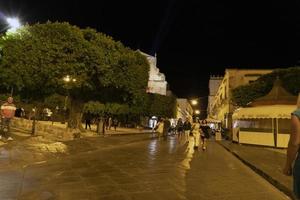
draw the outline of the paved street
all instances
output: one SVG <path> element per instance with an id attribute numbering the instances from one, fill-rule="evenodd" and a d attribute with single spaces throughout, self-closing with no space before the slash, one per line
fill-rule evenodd
<path id="1" fill-rule="evenodd" d="M 19 150 L 23 146 L 17 143 L 10 144 L 6 147 L 2 147 L 0 159 L 1 168 L 0 173 L 0 200 L 10 199 L 31 200 L 58 199 L 67 200 L 76 199 L 83 200 L 112 199 L 116 200 L 129 199 L 155 200 L 166 199 L 174 200 L 179 199 L 201 200 L 228 199 L 232 200 L 269 199 L 275 200 L 288 199 L 287 197 L 249 169 L 217 143 L 210 142 L 206 152 L 196 151 L 183 141 L 171 138 L 166 141 L 154 139 L 148 139 L 146 135 L 138 136 L 127 136 L 84 139 L 66 143 L 67 149 L 67 154 L 61 153 L 50 156 L 42 156 L 43 152 L 34 152 L 32 160 L 36 159 L 36 163 L 26 164 L 26 159 L 18 165 L 13 165 L 14 160 L 18 160 L 14 149 L 18 146 Z M 24 156 L 30 155 L 30 149 L 24 147 Z M 15 157 L 8 155 L 13 153 Z M 189 144 L 192 145 L 192 139 Z"/>

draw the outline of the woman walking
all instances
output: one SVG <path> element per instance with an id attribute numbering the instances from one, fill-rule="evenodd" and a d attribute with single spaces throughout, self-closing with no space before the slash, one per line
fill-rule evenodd
<path id="1" fill-rule="evenodd" d="M 192 129 L 191 128 L 194 140 L 194 149 L 198 149 L 199 145 L 200 133 L 201 132 L 200 127 L 200 120 L 198 119 L 197 118 L 194 124 L 193 122 Z"/>
<path id="2" fill-rule="evenodd" d="M 202 149 L 204 152 L 207 148 L 207 139 L 209 139 L 210 135 L 209 130 L 210 132 L 210 127 L 208 125 L 206 120 L 203 120 L 201 126 L 201 139 Z"/>
<path id="3" fill-rule="evenodd" d="M 184 134 L 187 142 L 189 142 L 189 136 L 191 129 L 191 124 L 188 118 L 184 123 L 183 127 L 184 131 Z"/>
<path id="4" fill-rule="evenodd" d="M 179 139 L 183 134 L 184 132 L 182 119 L 180 118 L 179 118 L 176 126 L 176 129 L 178 136 Z"/>
<path id="5" fill-rule="evenodd" d="M 158 134 L 158 139 L 160 140 L 163 135 L 164 131 L 164 120 L 162 117 L 159 122 L 157 124 L 155 129 Z"/>

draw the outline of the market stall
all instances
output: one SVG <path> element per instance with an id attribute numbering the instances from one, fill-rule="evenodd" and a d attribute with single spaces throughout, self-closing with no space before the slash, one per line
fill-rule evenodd
<path id="1" fill-rule="evenodd" d="M 241 108 L 236 110 L 233 115 L 233 141 L 246 144 L 252 144 L 268 146 L 277 147 L 287 147 L 289 136 L 291 129 L 290 120 L 292 112 L 296 109 L 296 105 L 268 105 L 264 106 L 261 106 L 245 108 Z"/>

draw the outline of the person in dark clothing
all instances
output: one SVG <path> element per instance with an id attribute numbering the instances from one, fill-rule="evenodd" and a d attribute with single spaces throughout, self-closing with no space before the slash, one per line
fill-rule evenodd
<path id="1" fill-rule="evenodd" d="M 164 121 L 163 135 L 164 139 L 166 139 L 168 135 L 169 129 L 170 131 L 171 123 L 170 121 L 167 117 Z"/>
<path id="2" fill-rule="evenodd" d="M 203 120 L 201 126 L 200 125 L 201 131 L 201 135 L 200 135 L 202 142 L 201 140 L 202 144 L 202 150 L 205 151 L 207 147 L 207 144 L 206 140 L 209 139 L 210 135 L 210 127 L 208 125 L 206 120 Z"/>
<path id="3" fill-rule="evenodd" d="M 22 110 L 20 109 L 22 108 L 17 108 L 15 112 L 15 117 L 21 117 Z"/>
<path id="4" fill-rule="evenodd" d="M 85 117 L 85 128 L 86 130 L 88 126 L 91 131 L 91 125 L 92 117 L 90 112 L 88 112 Z"/>
<path id="5" fill-rule="evenodd" d="M 191 124 L 188 118 L 184 123 L 183 126 L 185 136 L 187 141 L 189 141 L 189 137 L 192 125 Z"/>
<path id="6" fill-rule="evenodd" d="M 113 123 L 113 125 L 116 132 L 117 125 L 118 127 L 118 122 L 117 118 L 114 118 Z"/>
<path id="7" fill-rule="evenodd" d="M 182 136 L 184 131 L 182 119 L 180 118 L 179 118 L 176 126 L 176 130 L 179 138 L 180 137 Z"/>

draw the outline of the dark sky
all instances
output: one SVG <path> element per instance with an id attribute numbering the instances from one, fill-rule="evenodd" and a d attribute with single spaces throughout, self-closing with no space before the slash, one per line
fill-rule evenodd
<path id="1" fill-rule="evenodd" d="M 231 4 L 225 1 L 221 3 L 216 1 L 186 0 L 135 1 L 129 0 L 108 0 L 104 1 L 98 0 L 65 1 L 51 0 L 0 0 L 0 11 L 5 15 L 18 15 L 23 21 L 31 24 L 36 22 L 55 21 L 66 21 L 83 28 L 88 26 L 110 35 L 133 49 L 140 49 L 147 53 L 153 54 L 157 51 L 158 59 L 158 66 L 166 76 L 172 90 L 178 97 L 207 96 L 209 74 L 223 74 L 225 68 L 270 68 L 295 66 L 298 62 L 300 57 L 299 45 L 300 41 L 300 1 L 282 1 L 278 3 L 263 4 L 244 1 L 239 4 Z"/>

